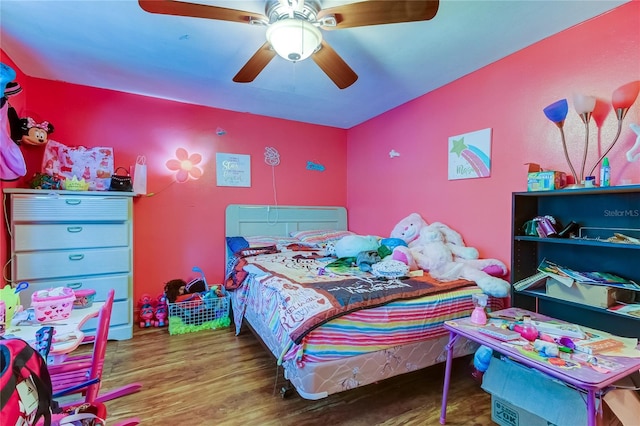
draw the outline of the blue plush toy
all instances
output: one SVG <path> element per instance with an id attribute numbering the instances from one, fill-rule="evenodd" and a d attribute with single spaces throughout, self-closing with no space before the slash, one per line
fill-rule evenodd
<path id="1" fill-rule="evenodd" d="M 476 370 L 472 375 L 478 380 L 481 380 L 482 376 L 487 370 L 489 366 L 490 361 L 493 354 L 493 350 L 487 346 L 481 345 L 475 352 L 473 360 L 473 364 Z"/>

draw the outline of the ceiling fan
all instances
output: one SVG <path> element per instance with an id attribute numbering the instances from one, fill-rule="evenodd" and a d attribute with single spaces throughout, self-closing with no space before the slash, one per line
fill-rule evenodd
<path id="1" fill-rule="evenodd" d="M 295 62 L 311 57 L 329 78 L 341 89 L 347 88 L 357 80 L 358 76 L 323 38 L 320 29 L 331 30 L 385 24 L 430 20 L 437 14 L 440 0 L 409 0 L 403 1 L 377 0 L 356 2 L 322 10 L 319 0 L 267 0 L 264 14 L 257 13 L 209 5 L 172 0 L 138 0 L 141 8 L 150 13 L 210 19 L 265 26 L 267 40 L 248 61 L 233 78 L 234 82 L 245 83 L 253 81 L 273 58 L 278 55 L 290 61 Z"/>

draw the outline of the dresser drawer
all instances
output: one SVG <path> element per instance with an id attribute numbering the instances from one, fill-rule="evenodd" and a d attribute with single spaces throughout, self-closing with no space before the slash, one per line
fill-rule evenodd
<path id="1" fill-rule="evenodd" d="M 49 279 L 45 280 L 29 281 L 29 286 L 24 290 L 19 293 L 21 302 L 26 309 L 31 305 L 31 295 L 36 291 L 59 287 L 69 287 L 76 290 L 94 289 L 96 293 L 94 301 L 105 301 L 109 290 L 114 288 L 115 292 L 114 298 L 116 301 L 121 300 L 125 300 L 131 297 L 129 294 L 130 274 L 119 274 L 94 277 L 79 277 L 67 279 L 51 280 Z"/>
<path id="2" fill-rule="evenodd" d="M 122 300 L 120 301 L 114 301 L 112 311 L 111 319 L 110 323 L 110 327 L 126 324 L 132 321 L 131 314 L 131 308 L 129 300 Z M 82 328 L 82 330 L 89 333 L 89 334 L 96 329 L 98 321 L 98 317 L 90 319 L 86 322 Z"/>
<path id="3" fill-rule="evenodd" d="M 62 196 L 51 194 L 37 196 L 23 195 L 12 195 L 11 200 L 12 221 L 17 222 L 33 221 L 40 222 L 93 222 L 126 221 L 129 217 L 129 198 L 125 197 L 77 196 Z"/>
<path id="4" fill-rule="evenodd" d="M 105 223 L 103 224 L 18 224 L 14 226 L 14 251 L 21 251 L 94 248 L 103 247 L 125 247 L 129 245 L 129 227 L 127 223 Z"/>
<path id="5" fill-rule="evenodd" d="M 47 251 L 20 253 L 14 254 L 15 268 L 15 281 L 58 278 L 115 273 L 125 273 L 131 271 L 131 256 L 129 247 L 121 248 Z"/>

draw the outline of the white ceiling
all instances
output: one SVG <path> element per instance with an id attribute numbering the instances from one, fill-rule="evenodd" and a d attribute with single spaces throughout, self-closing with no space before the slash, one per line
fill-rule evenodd
<path id="1" fill-rule="evenodd" d="M 279 57 L 274 58 L 252 83 L 233 83 L 232 78 L 265 41 L 265 28 L 232 22 L 153 14 L 143 11 L 136 0 L 47 0 L 1 0 L 0 5 L 0 46 L 26 75 L 207 106 L 341 128 L 349 128 L 444 85 L 540 40 L 623 4 L 628 0 L 442 0 L 437 15 L 429 21 L 352 28 L 323 32 L 323 37 L 360 77 L 353 85 L 339 90 L 311 59 L 293 64 Z M 191 1 L 260 13 L 265 13 L 265 1 Z M 353 2 L 326 0 L 321 3 L 326 8 Z"/>

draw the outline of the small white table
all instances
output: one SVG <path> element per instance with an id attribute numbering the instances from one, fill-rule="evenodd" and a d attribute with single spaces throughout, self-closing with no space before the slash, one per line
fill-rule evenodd
<path id="1" fill-rule="evenodd" d="M 7 338 L 16 337 L 24 340 L 34 347 L 35 344 L 37 331 L 46 326 L 52 326 L 54 329 L 53 339 L 49 354 L 50 362 L 56 363 L 62 361 L 66 355 L 76 349 L 82 342 L 86 335 L 82 330 L 85 323 L 92 318 L 97 317 L 105 302 L 94 302 L 90 307 L 80 309 L 74 308 L 68 318 L 49 322 L 41 322 L 33 321 L 16 323 L 15 317 L 10 327 L 6 329 L 4 337 Z"/>

